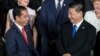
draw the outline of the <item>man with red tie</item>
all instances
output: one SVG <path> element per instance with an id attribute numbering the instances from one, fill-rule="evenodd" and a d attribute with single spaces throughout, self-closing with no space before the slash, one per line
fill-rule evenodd
<path id="1" fill-rule="evenodd" d="M 32 40 L 32 36 L 30 30 L 30 26 L 28 25 L 29 17 L 28 12 L 26 8 L 21 6 L 17 6 L 19 7 L 14 8 L 13 13 L 14 18 L 16 22 L 16 23 L 13 24 L 6 34 L 6 40 L 7 54 L 9 56 L 38 56 L 38 54 L 36 50 L 34 49 L 34 45 Z"/>

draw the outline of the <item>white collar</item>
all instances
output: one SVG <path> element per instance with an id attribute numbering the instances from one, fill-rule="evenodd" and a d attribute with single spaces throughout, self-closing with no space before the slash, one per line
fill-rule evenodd
<path id="1" fill-rule="evenodd" d="M 15 22 L 15 24 L 19 29 L 21 31 L 23 27 L 19 25 L 19 24 Z"/>
<path id="2" fill-rule="evenodd" d="M 79 23 L 75 24 L 72 24 L 77 26 L 76 30 L 78 30 L 78 29 L 82 23 L 83 22 L 83 18 Z"/>
<path id="3" fill-rule="evenodd" d="M 60 2 L 61 8 L 63 5 L 64 0 L 61 0 Z M 58 4 L 58 0 L 55 0 L 55 3 L 57 9 Z"/>

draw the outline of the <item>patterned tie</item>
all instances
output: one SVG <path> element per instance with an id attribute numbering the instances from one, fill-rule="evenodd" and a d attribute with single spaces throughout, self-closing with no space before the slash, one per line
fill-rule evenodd
<path id="1" fill-rule="evenodd" d="M 24 37 L 25 42 L 28 44 L 28 40 L 26 32 L 25 33 L 24 26 L 22 29 L 22 33 Z"/>
<path id="2" fill-rule="evenodd" d="M 58 0 L 57 9 L 57 13 L 58 15 L 61 9 L 60 1 L 62 0 Z"/>
<path id="3" fill-rule="evenodd" d="M 75 36 L 77 26 L 75 24 L 73 27 L 72 37 L 74 38 Z"/>

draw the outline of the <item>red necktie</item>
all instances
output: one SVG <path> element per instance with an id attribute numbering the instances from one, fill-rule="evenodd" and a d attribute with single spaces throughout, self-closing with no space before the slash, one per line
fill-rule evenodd
<path id="1" fill-rule="evenodd" d="M 25 31 L 23 27 L 22 29 L 22 33 L 24 37 L 25 42 L 28 44 L 28 39 Z"/>

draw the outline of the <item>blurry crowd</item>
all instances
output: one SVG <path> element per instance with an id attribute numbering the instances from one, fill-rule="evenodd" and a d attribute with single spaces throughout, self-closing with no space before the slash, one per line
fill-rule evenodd
<path id="1" fill-rule="evenodd" d="M 88 52 L 89 53 L 93 56 L 100 56 L 99 52 L 100 50 L 99 46 L 100 38 L 100 4 L 100 0 L 60 0 L 60 4 L 58 0 L 0 0 L 0 56 L 14 56 L 10 51 L 9 49 L 10 47 L 13 53 L 13 48 L 11 48 L 11 43 L 12 45 L 13 43 L 9 42 L 14 40 L 12 40 L 17 35 L 13 35 L 14 31 L 11 33 L 10 30 L 12 30 L 13 25 L 16 25 L 16 22 L 19 23 L 17 22 L 22 23 L 17 20 L 14 18 L 18 19 L 17 16 L 21 17 L 15 13 L 15 18 L 14 16 L 14 10 L 20 6 L 25 7 L 28 12 L 29 19 L 28 23 L 30 27 L 30 31 L 32 36 L 32 40 L 34 45 L 34 49 L 36 49 L 37 53 L 39 54 L 34 56 L 89 56 Z M 73 40 L 74 39 L 70 39 L 70 32 L 72 32 L 70 29 L 72 24 L 73 26 L 74 24 L 79 25 L 76 23 L 83 22 L 85 21 L 87 21 L 78 27 L 81 27 L 76 30 L 79 31 L 76 36 L 77 38 Z M 14 37 L 10 40 L 8 40 L 8 36 L 9 38 L 12 37 Z M 19 54 L 19 56 L 25 56 L 20 54 Z M 20 44 L 16 42 L 18 41 L 14 42 L 18 44 L 15 45 Z M 17 53 L 15 56 L 18 56 Z M 77 19 L 79 18 L 81 18 L 82 19 Z M 60 5 L 60 6 L 58 5 L 59 3 Z M 11 36 L 8 34 L 11 34 Z M 18 50 L 23 50 L 21 49 L 20 49 Z M 84 29 L 86 30 L 81 30 Z M 20 51 L 19 51 L 18 52 L 22 52 Z M 74 19 L 75 17 L 76 19 Z M 22 42 L 21 44 L 23 44 Z M 82 47 L 83 45 L 83 49 Z M 29 56 L 31 56 L 30 54 Z M 78 21 L 80 22 L 77 22 Z M 67 26 L 64 26 L 65 25 Z M 68 26 L 70 27 L 67 27 Z"/>

